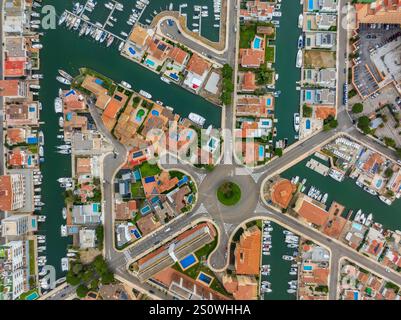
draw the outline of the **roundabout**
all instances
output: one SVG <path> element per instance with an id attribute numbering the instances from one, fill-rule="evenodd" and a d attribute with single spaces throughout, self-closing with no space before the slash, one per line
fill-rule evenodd
<path id="1" fill-rule="evenodd" d="M 240 201 L 241 197 L 241 191 L 240 187 L 236 184 L 232 182 L 228 181 L 226 181 L 221 184 L 217 190 L 216 194 L 218 199 L 220 203 L 226 206 L 231 206 L 235 205 Z"/>

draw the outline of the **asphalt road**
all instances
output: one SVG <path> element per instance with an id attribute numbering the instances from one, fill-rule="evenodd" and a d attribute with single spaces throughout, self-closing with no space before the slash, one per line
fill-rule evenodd
<path id="1" fill-rule="evenodd" d="M 200 219 L 208 219 L 213 221 L 218 230 L 220 240 L 217 249 L 210 256 L 210 267 L 215 270 L 223 270 L 227 264 L 227 249 L 229 240 L 233 233 L 244 221 L 261 217 L 275 221 L 286 228 L 304 236 L 330 249 L 332 261 L 330 279 L 330 299 L 335 299 L 338 279 L 338 262 L 341 257 L 347 257 L 364 267 L 396 283 L 401 285 L 401 275 L 394 272 L 387 273 L 384 267 L 341 243 L 328 238 L 323 234 L 291 217 L 264 205 L 259 198 L 262 183 L 265 178 L 279 173 L 313 152 L 317 148 L 325 143 L 336 134 L 346 133 L 389 156 L 394 158 L 394 153 L 376 142 L 362 135 L 354 127 L 342 103 L 342 87 L 348 77 L 342 71 L 346 65 L 346 52 L 347 32 L 339 26 L 338 33 L 337 61 L 338 77 L 337 87 L 338 91 L 337 99 L 339 127 L 331 132 L 321 132 L 304 141 L 300 142 L 286 150 L 283 156 L 270 162 L 263 167 L 249 172 L 231 161 L 225 161 L 209 173 L 186 164 L 162 165 L 167 168 L 175 168 L 187 171 L 197 183 L 199 192 L 197 203 L 191 212 L 180 216 L 162 228 L 136 242 L 121 252 L 114 249 L 113 194 L 113 180 L 116 172 L 126 160 L 127 149 L 117 141 L 104 127 L 98 112 L 94 107 L 90 106 L 91 113 L 99 130 L 115 148 L 116 153 L 106 155 L 103 162 L 103 204 L 105 236 L 105 257 L 113 271 L 127 281 L 146 290 L 152 290 L 147 283 L 139 283 L 137 278 L 131 275 L 127 269 L 128 263 L 136 260 L 170 240 L 183 231 L 189 228 Z M 244 194 L 240 203 L 228 209 L 218 202 L 215 192 L 217 186 L 225 180 L 231 180 L 241 185 Z M 236 69 L 236 48 L 239 35 L 230 31 L 228 50 L 222 57 Z M 225 123 L 224 128 L 232 128 L 234 106 L 225 109 Z M 236 19 L 231 19 L 229 28 L 233 28 L 237 20 L 234 6 L 230 6 L 230 14 Z M 225 141 L 225 152 L 230 153 L 228 158 L 231 159 L 231 140 L 229 136 Z M 157 295 L 162 299 L 169 299 L 170 297 L 158 292 Z M 346 0 L 340 0 L 340 8 L 345 4 Z"/>

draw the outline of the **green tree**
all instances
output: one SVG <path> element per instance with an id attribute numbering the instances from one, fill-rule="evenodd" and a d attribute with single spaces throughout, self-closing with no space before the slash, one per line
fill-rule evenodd
<path id="1" fill-rule="evenodd" d="M 107 271 L 101 275 L 101 280 L 102 284 L 109 284 L 113 282 L 114 282 L 114 276 L 112 272 L 108 271 Z"/>
<path id="2" fill-rule="evenodd" d="M 76 293 L 79 298 L 84 298 L 87 294 L 89 291 L 89 289 L 84 285 L 82 284 L 78 286 L 76 290 Z"/>
<path id="3" fill-rule="evenodd" d="M 96 290 L 98 287 L 99 283 L 99 279 L 93 279 L 90 284 L 90 289 L 92 290 Z"/>
<path id="4" fill-rule="evenodd" d="M 360 129 L 366 134 L 370 133 L 370 126 L 369 128 L 370 123 L 370 119 L 366 116 L 362 116 L 358 118 L 358 122 L 357 125 L 359 129 Z"/>
<path id="5" fill-rule="evenodd" d="M 80 280 L 78 276 L 76 276 L 71 270 L 67 272 L 66 278 L 66 282 L 71 285 L 74 286 L 78 285 L 80 282 Z"/>
<path id="6" fill-rule="evenodd" d="M 82 281 L 86 282 L 84 283 L 88 283 L 93 279 L 94 275 L 94 272 L 91 270 L 87 270 L 87 271 L 83 273 L 81 277 Z"/>
<path id="7" fill-rule="evenodd" d="M 284 151 L 280 148 L 276 148 L 275 151 L 275 155 L 279 156 L 280 158 L 282 156 L 283 152 Z"/>
<path id="8" fill-rule="evenodd" d="M 96 230 L 97 246 L 99 250 L 101 250 L 103 249 L 104 233 L 103 225 L 99 225 L 96 229 Z"/>
<path id="9" fill-rule="evenodd" d="M 392 148 L 396 147 L 396 143 L 395 143 L 394 139 L 393 139 L 389 137 L 385 137 L 383 138 L 384 140 L 384 144 L 385 142 L 386 146 L 390 147 L 394 147 Z"/>
<path id="10" fill-rule="evenodd" d="M 72 270 L 74 274 L 78 275 L 83 269 L 83 265 L 81 263 L 77 263 L 73 265 Z"/>
<path id="11" fill-rule="evenodd" d="M 352 108 L 352 112 L 355 113 L 361 113 L 363 110 L 363 104 L 361 103 L 355 103 Z"/>
<path id="12" fill-rule="evenodd" d="M 387 168 L 385 171 L 385 176 L 386 178 L 390 178 L 393 174 L 393 170 L 391 168 Z"/>
<path id="13" fill-rule="evenodd" d="M 310 118 L 312 115 L 312 111 L 313 111 L 312 107 L 311 107 L 306 104 L 304 104 L 302 108 L 302 113 L 303 117 Z"/>

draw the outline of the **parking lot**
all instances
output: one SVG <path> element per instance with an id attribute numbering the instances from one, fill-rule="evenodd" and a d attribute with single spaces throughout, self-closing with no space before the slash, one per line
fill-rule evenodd
<path id="1" fill-rule="evenodd" d="M 359 40 L 355 43 L 357 56 L 354 59 L 354 84 L 363 97 L 367 97 L 377 91 L 380 87 L 379 83 L 383 80 L 370 57 L 372 52 L 395 39 L 396 37 L 401 36 L 401 32 L 400 25 L 376 24 L 361 24 L 359 30 Z"/>

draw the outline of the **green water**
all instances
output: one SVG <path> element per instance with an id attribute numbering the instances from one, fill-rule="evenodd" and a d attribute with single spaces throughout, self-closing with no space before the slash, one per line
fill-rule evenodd
<path id="1" fill-rule="evenodd" d="M 360 208 L 365 213 L 372 213 L 375 221 L 381 223 L 385 228 L 401 230 L 401 201 L 399 200 L 394 201 L 392 205 L 389 206 L 380 201 L 377 196 L 373 196 L 364 191 L 355 184 L 355 180 L 347 178 L 342 182 L 338 182 L 329 177 L 325 177 L 306 167 L 305 165 L 309 158 L 307 158 L 289 169 L 282 174 L 285 178 L 290 178 L 297 175 L 302 179 L 307 178 L 306 186 L 307 184 L 306 193 L 311 185 L 312 185 L 321 190 L 321 192 L 329 194 L 328 200 L 326 204 L 329 206 L 332 201 L 336 201 L 346 207 L 345 214 L 351 209 L 355 214 Z M 315 159 L 321 162 L 323 161 L 316 158 Z"/>
<path id="2" fill-rule="evenodd" d="M 283 255 L 292 255 L 295 249 L 286 248 L 285 237 L 283 233 L 284 228 L 274 222 L 270 222 L 273 229 L 271 233 L 272 241 L 271 256 L 262 255 L 262 264 L 270 264 L 271 271 L 269 276 L 261 275 L 261 280 L 270 282 L 271 286 L 272 292 L 264 294 L 264 300 L 296 300 L 296 295 L 287 293 L 289 287 L 288 282 L 292 280 L 296 280 L 296 276 L 289 275 L 292 262 L 281 259 Z"/>
<path id="3" fill-rule="evenodd" d="M 296 88 L 296 82 L 300 80 L 300 69 L 296 67 L 296 57 L 298 49 L 297 44 L 301 29 L 298 28 L 298 16 L 302 11 L 302 7 L 298 1 L 284 0 L 281 4 L 282 17 L 280 17 L 280 27 L 276 28 L 277 31 L 275 44 L 276 46 L 276 62 L 274 67 L 279 75 L 276 85 L 276 91 L 281 91 L 280 96 L 275 101 L 275 118 L 278 119 L 277 130 L 277 140 L 288 138 L 288 145 L 295 141 L 294 137 L 296 134 L 293 124 L 293 114 L 299 111 L 300 95 Z"/>
<path id="4" fill-rule="evenodd" d="M 200 34 L 210 40 L 215 42 L 219 41 L 219 28 L 214 28 L 212 24 L 219 24 L 220 21 L 214 21 L 214 15 L 213 0 L 198 0 L 194 1 L 182 0 L 151 0 L 149 5 L 146 8 L 141 17 L 139 21 L 144 24 L 147 24 L 146 19 L 151 21 L 154 15 L 154 11 L 160 12 L 169 9 L 169 4 L 172 3 L 173 5 L 173 10 L 179 11 L 179 5 L 185 3 L 189 4 L 186 8 L 182 8 L 181 12 L 187 14 L 187 27 L 191 30 L 196 29 L 194 28 L 200 29 Z M 199 20 L 192 19 L 193 16 L 199 14 L 194 11 L 194 5 L 208 6 L 208 17 L 201 17 L 201 23 L 199 23 Z M 196 26 L 192 26 L 193 22 L 194 23 L 200 24 L 200 28 Z"/>
<path id="5" fill-rule="evenodd" d="M 61 258 L 65 256 L 67 246 L 72 239 L 60 237 L 60 225 L 64 223 L 61 212 L 64 205 L 63 191 L 56 180 L 60 176 L 71 176 L 71 161 L 70 156 L 58 154 L 55 147 L 62 142 L 55 137 L 59 133 L 58 117 L 54 112 L 54 100 L 61 85 L 54 79 L 58 74 L 57 69 L 63 69 L 73 75 L 77 74 L 80 67 L 89 67 L 102 73 L 118 82 L 124 80 L 132 84 L 134 90 L 143 89 L 153 95 L 154 100 L 159 100 L 174 108 L 175 112 L 185 117 L 191 112 L 196 112 L 206 118 L 206 126 L 211 124 L 218 129 L 221 125 L 221 109 L 201 98 L 175 85 L 169 85 L 161 81 L 158 75 L 120 56 L 115 44 L 108 48 L 87 37 L 79 38 L 78 33 L 68 30 L 64 27 L 57 27 L 56 30 L 48 30 L 40 40 L 44 47 L 41 51 L 41 72 L 45 76 L 41 83 L 40 100 L 43 106 L 40 119 L 46 123 L 40 127 L 45 135 L 45 162 L 41 169 L 43 174 L 42 197 L 45 204 L 41 213 L 47 215 L 47 221 L 40 226 L 41 233 L 47 236 L 46 244 L 48 264 L 56 267 L 57 275 L 61 277 Z M 59 17 L 64 9 L 71 9 L 73 1 L 63 1 L 49 0 L 42 3 L 55 6 Z M 127 25 L 123 20 L 123 24 Z"/>

